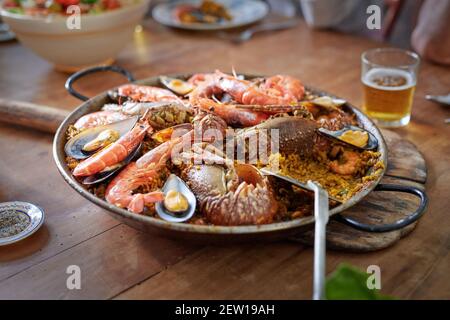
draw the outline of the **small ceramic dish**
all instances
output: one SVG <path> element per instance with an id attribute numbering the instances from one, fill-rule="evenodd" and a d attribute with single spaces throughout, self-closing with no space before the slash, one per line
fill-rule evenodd
<path id="1" fill-rule="evenodd" d="M 7 245 L 19 241 L 28 237 L 38 230 L 43 224 L 45 215 L 43 210 L 34 204 L 20 201 L 14 201 L 12 202 L 8 202 L 0 203 L 0 246 Z"/>

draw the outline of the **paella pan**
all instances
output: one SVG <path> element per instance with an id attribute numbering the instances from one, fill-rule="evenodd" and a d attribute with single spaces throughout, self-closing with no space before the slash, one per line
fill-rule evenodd
<path id="1" fill-rule="evenodd" d="M 288 237 L 311 227 L 314 222 L 311 192 L 269 174 L 275 170 L 278 174 L 302 183 L 310 179 L 320 184 L 330 194 L 330 214 L 341 221 L 363 230 L 378 232 L 388 231 L 403 227 L 418 219 L 424 212 L 427 199 L 421 190 L 410 187 L 379 184 L 387 166 L 387 148 L 379 129 L 360 111 L 342 99 L 303 85 L 301 81 L 293 77 L 281 75 L 266 77 L 250 75 L 225 74 L 219 71 L 184 75 L 161 76 L 135 81 L 130 73 L 116 66 L 94 68 L 75 73 L 65 85 L 72 94 L 86 101 L 68 116 L 57 131 L 54 142 L 54 157 L 59 171 L 73 189 L 123 222 L 142 230 L 176 237 L 223 242 Z M 408 217 L 388 225 L 365 225 L 339 214 L 344 210 L 356 204 L 374 190 L 408 192 L 422 199 L 419 208 Z M 73 89 L 72 84 L 86 74 L 106 70 L 117 71 L 127 76 L 131 83 L 114 88 L 88 100 Z M 256 144 L 259 150 L 267 151 L 263 160 L 250 158 L 251 150 Z M 239 150 L 243 152 L 243 159 L 235 160 Z M 207 134 L 208 130 L 214 130 L 215 134 Z M 274 136 L 278 143 L 274 146 Z"/>

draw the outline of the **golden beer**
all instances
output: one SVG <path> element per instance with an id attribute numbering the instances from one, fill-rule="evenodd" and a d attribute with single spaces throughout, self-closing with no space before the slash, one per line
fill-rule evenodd
<path id="1" fill-rule="evenodd" d="M 371 117 L 375 119 L 388 122 L 399 121 L 410 117 L 413 98 L 416 83 L 413 75 L 406 71 L 397 69 L 383 68 L 374 68 L 365 74 L 362 80 L 364 88 L 364 102 L 363 107 L 366 113 Z"/>
<path id="2" fill-rule="evenodd" d="M 402 49 L 390 48 L 376 48 L 364 52 L 361 57 L 362 66 L 361 79 L 363 86 L 363 95 L 364 93 L 363 108 L 368 116 L 375 120 L 378 125 L 386 127 L 400 127 L 408 124 L 410 120 L 414 91 L 415 91 L 417 75 L 420 59 L 416 53 Z"/>

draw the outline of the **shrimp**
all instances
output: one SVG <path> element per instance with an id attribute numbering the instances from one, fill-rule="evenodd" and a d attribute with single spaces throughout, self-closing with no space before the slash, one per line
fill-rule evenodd
<path id="1" fill-rule="evenodd" d="M 144 206 L 164 199 L 164 194 L 158 190 L 146 193 L 134 193 L 139 187 L 146 186 L 155 187 L 166 174 L 168 175 L 167 162 L 172 156 L 172 151 L 176 148 L 179 155 L 183 148 L 185 142 L 191 143 L 194 138 L 194 129 L 182 135 L 163 143 L 141 156 L 138 160 L 127 165 L 108 185 L 105 194 L 105 199 L 109 202 L 119 207 L 126 208 L 135 213 L 140 213 L 144 210 Z M 195 121 L 195 125 L 203 132 L 211 128 L 217 128 L 224 134 L 226 126 L 222 119 L 218 119 L 211 115 L 204 115 L 202 118 Z"/>
<path id="2" fill-rule="evenodd" d="M 75 168 L 72 174 L 77 177 L 93 175 L 101 171 L 110 166 L 117 164 L 125 159 L 139 144 L 144 138 L 147 132 L 151 127 L 146 120 L 140 123 L 139 123 L 131 130 L 118 140 L 87 159 L 79 163 Z"/>
<path id="3" fill-rule="evenodd" d="M 289 76 L 282 76 L 280 75 L 268 78 L 260 84 L 245 80 L 239 79 L 216 70 L 215 74 L 198 74 L 193 76 L 189 81 L 196 84 L 197 88 L 190 94 L 190 101 L 193 106 L 197 106 L 204 110 L 212 111 L 225 119 L 228 124 L 238 126 L 251 126 L 256 125 L 268 118 L 270 114 L 290 111 L 289 105 L 297 102 L 304 96 L 304 88 L 299 80 Z M 210 99 L 214 95 L 223 95 L 224 93 L 228 94 L 236 101 L 237 105 L 220 103 Z M 260 106 L 266 106 L 268 105 L 286 105 L 287 108 L 279 108 L 275 109 L 267 108 L 264 112 L 256 110 Z M 249 108 L 239 108 L 238 104 L 249 105 L 254 105 L 255 109 Z"/>
<path id="4" fill-rule="evenodd" d="M 352 175 L 359 170 L 361 164 L 361 160 L 359 154 L 353 151 L 345 150 L 341 156 L 338 160 L 331 161 L 329 165 L 330 169 L 334 172 L 341 175 Z"/>
<path id="5" fill-rule="evenodd" d="M 80 118 L 75 122 L 74 127 L 79 130 L 83 130 L 85 129 L 108 124 L 126 119 L 130 117 L 129 115 L 126 115 L 120 112 L 112 111 L 100 111 L 91 113 L 85 115 Z"/>
<path id="6" fill-rule="evenodd" d="M 216 70 L 215 74 L 197 74 L 190 78 L 190 83 L 198 83 L 199 81 L 208 82 L 213 82 L 225 92 L 231 95 L 238 103 L 246 105 L 279 105 L 296 103 L 303 98 L 305 89 L 301 81 L 293 77 L 285 75 L 278 75 L 267 78 L 257 83 L 246 80 L 239 79 Z"/>
<path id="7" fill-rule="evenodd" d="M 222 93 L 222 89 L 214 83 L 204 82 L 197 87 L 190 95 L 190 100 L 191 104 L 205 111 L 212 112 L 226 121 L 228 125 L 246 127 L 255 125 L 269 118 L 269 115 L 265 113 L 251 110 L 238 109 L 235 105 L 220 103 L 210 99 L 211 96 Z"/>
<path id="8" fill-rule="evenodd" d="M 276 75 L 266 79 L 257 90 L 253 90 L 246 93 L 243 97 L 243 104 L 262 104 L 266 105 L 287 104 L 295 103 L 302 99 L 304 95 L 305 89 L 302 83 L 297 79 L 293 77 L 285 75 Z"/>
<path id="9" fill-rule="evenodd" d="M 151 185 L 157 182 L 165 168 L 165 164 L 168 159 L 172 145 L 171 143 L 164 143 L 159 146 L 151 150 L 142 156 L 138 161 L 129 163 L 108 185 L 105 194 L 106 201 L 122 208 L 126 208 L 135 213 L 141 213 L 144 209 L 145 205 L 164 200 L 164 193 L 160 191 L 156 191 L 145 193 L 134 193 L 132 192 L 142 186 Z"/>
<path id="10" fill-rule="evenodd" d="M 128 97 L 135 101 L 144 102 L 153 102 L 168 101 L 172 101 L 183 102 L 177 95 L 166 89 L 156 87 L 140 85 L 130 84 L 119 86 L 118 91 L 119 96 L 123 96 Z"/>

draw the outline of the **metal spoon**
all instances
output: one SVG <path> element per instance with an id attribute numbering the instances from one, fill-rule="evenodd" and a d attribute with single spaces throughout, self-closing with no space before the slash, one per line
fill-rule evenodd
<path id="1" fill-rule="evenodd" d="M 309 191 L 313 191 L 316 190 L 312 188 L 307 184 L 303 183 L 291 177 L 280 174 L 264 168 L 261 168 L 260 171 L 262 174 L 267 175 L 273 176 L 282 180 L 286 181 L 303 189 L 304 190 Z M 342 203 L 342 200 L 340 200 L 334 197 L 330 196 L 328 196 L 328 198 L 340 204 Z"/>
<path id="2" fill-rule="evenodd" d="M 446 105 L 450 105 L 450 94 L 446 94 L 448 95 L 427 95 L 424 97 L 428 100 L 442 104 Z"/>
<path id="3" fill-rule="evenodd" d="M 329 218 L 329 209 L 328 196 L 327 192 L 316 183 L 312 181 L 308 181 L 307 186 L 314 191 L 315 195 L 314 206 L 315 224 L 314 247 L 314 264 L 313 287 L 313 300 L 321 300 L 325 299 L 325 284 L 326 262 L 326 228 Z"/>
<path id="4" fill-rule="evenodd" d="M 220 32 L 216 35 L 223 39 L 229 40 L 237 44 L 250 40 L 255 33 L 262 32 L 281 30 L 293 27 L 298 24 L 298 19 L 291 19 L 286 21 L 266 23 L 254 26 L 242 32 L 237 34 L 233 34 L 224 32 Z"/>

